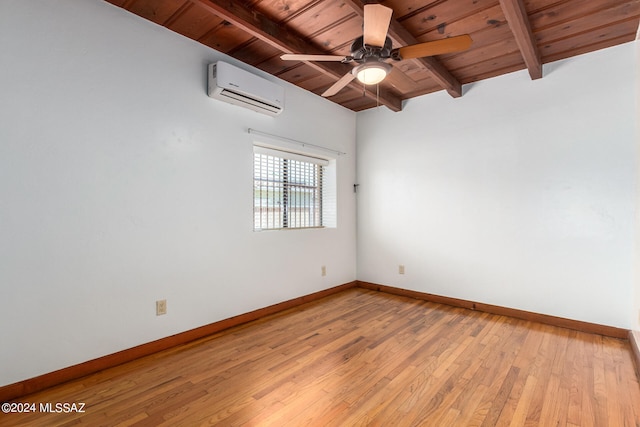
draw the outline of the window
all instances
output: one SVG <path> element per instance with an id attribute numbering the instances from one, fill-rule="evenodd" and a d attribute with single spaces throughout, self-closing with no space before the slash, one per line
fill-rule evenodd
<path id="1" fill-rule="evenodd" d="M 329 162 L 323 159 L 255 145 L 254 150 L 254 230 L 287 229 L 321 227 L 325 225 L 323 221 L 323 209 L 325 170 Z"/>

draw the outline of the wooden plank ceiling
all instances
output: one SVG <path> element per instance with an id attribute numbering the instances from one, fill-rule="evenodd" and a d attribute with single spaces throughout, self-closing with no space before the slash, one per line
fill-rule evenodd
<path id="1" fill-rule="evenodd" d="M 329 99 L 355 112 L 386 104 L 393 112 L 402 110 L 402 100 L 445 89 L 452 97 L 462 96 L 462 85 L 526 68 L 532 79 L 543 78 L 542 64 L 636 40 L 640 18 L 640 0 L 625 1 L 617 0 L 386 0 L 381 3 L 394 11 L 388 34 L 395 48 L 469 33 L 473 40 L 471 48 L 459 53 L 394 62 L 393 66 L 402 72 L 389 75 L 379 86 L 364 87 L 356 80 Z M 352 41 L 362 35 L 363 3 L 359 0 L 105 0 L 113 4 L 319 95 L 352 69 L 353 65 L 336 62 L 293 62 L 280 60 L 282 53 L 349 55 Z"/>

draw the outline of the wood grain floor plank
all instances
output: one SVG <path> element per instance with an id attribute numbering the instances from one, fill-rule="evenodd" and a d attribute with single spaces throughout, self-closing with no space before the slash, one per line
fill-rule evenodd
<path id="1" fill-rule="evenodd" d="M 235 426 L 484 426 L 640 426 L 640 386 L 635 372 L 630 347 L 627 341 L 439 304 L 359 288 L 355 288 L 207 337 L 19 399 L 23 402 L 85 402 L 87 412 L 80 414 L 31 413 L 27 414 L 0 414 L 1 426 L 72 426 L 76 425 L 135 426 L 187 426 L 210 425 Z"/>

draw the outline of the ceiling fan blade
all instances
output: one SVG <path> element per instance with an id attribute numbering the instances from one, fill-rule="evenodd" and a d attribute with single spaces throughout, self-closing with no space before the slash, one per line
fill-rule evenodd
<path id="1" fill-rule="evenodd" d="M 388 30 L 391 20 L 393 10 L 385 6 L 378 4 L 366 4 L 364 7 L 364 16 L 363 41 L 365 45 L 379 47 L 383 47 L 386 39 Z"/>
<path id="2" fill-rule="evenodd" d="M 335 61 L 339 62 L 345 59 L 345 56 L 331 55 L 317 55 L 295 54 L 284 54 L 279 57 L 283 60 L 292 61 Z"/>
<path id="3" fill-rule="evenodd" d="M 338 93 L 342 89 L 350 83 L 355 77 L 354 73 L 349 72 L 342 77 L 335 83 L 324 92 L 320 95 L 324 97 L 329 97 L 334 95 Z"/>
<path id="4" fill-rule="evenodd" d="M 469 35 L 462 35 L 458 36 L 416 44 L 404 47 L 398 49 L 398 56 L 402 59 L 410 59 L 456 52 L 466 50 L 471 46 L 472 40 Z"/>

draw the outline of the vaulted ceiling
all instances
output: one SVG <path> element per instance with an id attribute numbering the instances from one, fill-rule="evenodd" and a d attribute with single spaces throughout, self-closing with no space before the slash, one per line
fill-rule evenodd
<path id="1" fill-rule="evenodd" d="M 394 111 L 401 111 L 403 100 L 445 89 L 451 97 L 463 96 L 462 85 L 526 68 L 532 79 L 543 78 L 542 64 L 632 41 L 637 37 L 640 18 L 640 0 L 623 1 L 619 0 L 385 0 L 380 3 L 392 9 L 393 14 L 388 33 L 394 48 L 466 34 L 470 35 L 473 41 L 470 48 L 461 52 L 393 62 L 394 71 L 378 86 L 364 86 L 355 80 L 329 99 L 356 112 L 384 104 Z M 353 65 L 339 62 L 283 61 L 280 56 L 286 53 L 321 54 L 349 56 L 352 42 L 363 33 L 363 3 L 359 0 L 105 0 L 133 13 L 319 95 L 352 70 Z"/>

